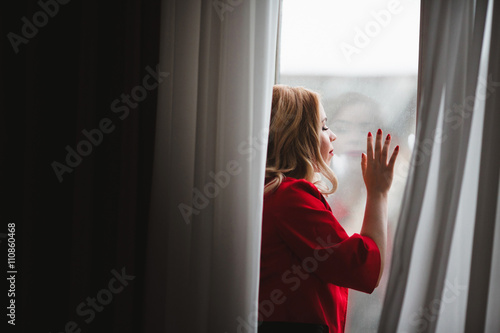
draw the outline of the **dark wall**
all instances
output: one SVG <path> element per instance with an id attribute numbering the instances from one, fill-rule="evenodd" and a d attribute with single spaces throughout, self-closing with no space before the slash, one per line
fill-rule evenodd
<path id="1" fill-rule="evenodd" d="M 1 321 L 14 333 L 14 326 L 6 324 L 9 303 L 7 275 L 8 223 L 15 223 L 15 262 L 15 329 L 19 332 L 89 332 L 138 332 L 140 328 L 145 250 L 155 124 L 157 90 L 153 87 L 158 55 L 160 0 L 63 1 L 44 0 L 38 1 L 8 1 L 0 3 L 0 187 L 4 197 L 0 205 L 0 256 L 2 281 L 0 293 Z M 133 278 L 116 278 L 123 273 Z"/>

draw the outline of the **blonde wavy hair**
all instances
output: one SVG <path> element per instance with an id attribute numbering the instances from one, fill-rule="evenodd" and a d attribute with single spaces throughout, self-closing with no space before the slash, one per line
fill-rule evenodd
<path id="1" fill-rule="evenodd" d="M 266 166 L 266 178 L 267 182 L 264 193 L 267 194 L 275 191 L 286 177 L 308 180 L 316 186 L 321 193 L 327 196 L 335 192 L 337 188 L 337 177 L 323 159 L 320 149 L 320 138 L 322 127 L 319 115 L 320 109 L 320 99 L 319 94 L 302 87 L 292 87 L 285 85 L 274 85 L 273 93 Z M 321 179 L 320 173 L 332 183 L 332 189 L 328 187 Z"/>

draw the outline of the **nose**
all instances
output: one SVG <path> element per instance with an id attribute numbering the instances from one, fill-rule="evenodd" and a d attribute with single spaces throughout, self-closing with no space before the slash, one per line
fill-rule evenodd
<path id="1" fill-rule="evenodd" d="M 336 140 L 337 138 L 337 136 L 333 133 L 334 132 L 330 130 L 330 141 L 332 142 Z"/>

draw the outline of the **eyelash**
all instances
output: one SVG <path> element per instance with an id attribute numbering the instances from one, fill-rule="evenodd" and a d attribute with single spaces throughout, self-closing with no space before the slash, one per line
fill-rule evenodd
<path id="1" fill-rule="evenodd" d="M 323 126 L 322 129 L 324 131 L 328 130 L 330 128 L 326 126 Z"/>

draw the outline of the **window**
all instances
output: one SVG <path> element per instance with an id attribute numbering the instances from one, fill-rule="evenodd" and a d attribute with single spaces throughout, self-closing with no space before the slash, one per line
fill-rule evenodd
<path id="1" fill-rule="evenodd" d="M 338 137 L 334 144 L 335 154 L 331 166 L 339 180 L 338 191 L 327 199 L 336 217 L 350 235 L 361 230 L 366 194 L 360 167 L 361 153 L 366 151 L 366 136 L 369 130 L 373 133 L 379 128 L 393 137 L 393 147 L 399 144 L 400 150 L 393 183 L 389 196 L 389 227 L 387 260 L 383 280 L 371 296 L 350 290 L 346 332 L 376 332 L 388 277 L 393 238 L 404 190 L 415 133 L 420 2 L 416 1 L 372 0 L 341 1 L 323 0 L 283 0 L 278 64 L 279 68 L 277 82 L 295 86 L 304 86 L 320 93 L 329 121 L 329 126 Z"/>

